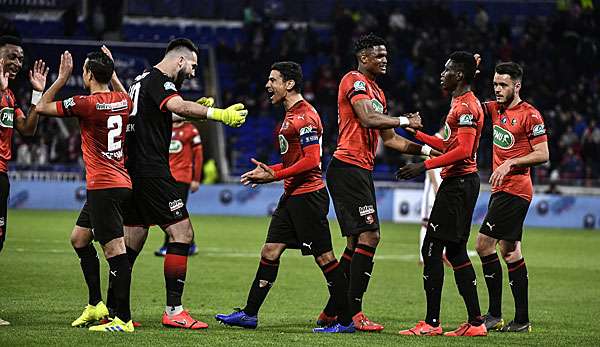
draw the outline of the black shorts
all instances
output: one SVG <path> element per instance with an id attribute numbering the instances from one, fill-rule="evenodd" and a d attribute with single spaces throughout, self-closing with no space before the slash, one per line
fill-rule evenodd
<path id="1" fill-rule="evenodd" d="M 303 255 L 311 255 L 318 256 L 332 250 L 332 244 L 329 226 L 327 217 L 329 210 L 329 197 L 326 187 L 316 191 L 298 195 L 288 196 L 284 195 L 281 197 L 277 207 L 272 216 L 267 235 L 266 243 L 282 243 L 287 245 L 287 248 L 301 249 Z"/>
<path id="2" fill-rule="evenodd" d="M 0 172 L 0 251 L 2 250 L 4 242 L 6 237 L 7 223 L 7 212 L 9 195 L 10 189 L 10 185 L 8 177 L 6 172 Z"/>
<path id="3" fill-rule="evenodd" d="M 366 231 L 374 231 L 379 229 L 379 221 L 377 211 L 375 189 L 373 181 L 372 172 L 354 165 L 343 162 L 333 157 L 327 171 L 327 186 L 332 197 L 337 219 L 341 229 L 342 235 L 346 237 L 359 234 Z"/>
<path id="4" fill-rule="evenodd" d="M 183 197 L 183 201 L 187 206 L 187 202 L 189 194 L 190 184 L 176 181 L 176 184 L 179 195 Z"/>
<path id="5" fill-rule="evenodd" d="M 185 206 L 184 197 L 181 193 L 176 181 L 170 176 L 168 177 L 142 177 L 132 178 L 133 195 L 131 200 L 131 204 L 127 205 L 124 211 L 124 224 L 127 226 L 141 226 L 148 227 L 152 225 L 157 225 L 163 228 L 183 220 L 189 217 L 188 212 Z"/>
<path id="6" fill-rule="evenodd" d="M 500 191 L 492 194 L 489 201 L 487 214 L 483 221 L 479 232 L 495 239 L 510 241 L 521 241 L 523 229 L 523 224 L 527 214 L 530 203 L 528 200 L 515 195 Z"/>
<path id="7" fill-rule="evenodd" d="M 124 206 L 128 204 L 133 192 L 127 188 L 110 188 L 106 189 L 87 190 L 87 199 L 75 224 L 80 227 L 91 229 L 93 234 L 94 239 L 103 245 L 112 240 L 124 236 L 123 229 L 123 212 Z"/>
<path id="8" fill-rule="evenodd" d="M 477 173 L 472 173 L 467 175 L 444 178 L 437 192 L 436 197 L 429 219 L 429 223 L 427 227 L 427 235 L 434 238 L 454 242 L 464 242 L 468 240 L 470 233 L 471 222 L 473 213 L 479 193 L 480 183 L 479 177 Z"/>

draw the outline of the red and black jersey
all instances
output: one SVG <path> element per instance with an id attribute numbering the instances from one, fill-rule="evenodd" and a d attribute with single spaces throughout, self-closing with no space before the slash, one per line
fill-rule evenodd
<path id="1" fill-rule="evenodd" d="M 14 120 L 17 118 L 24 118 L 25 116 L 23 112 L 19 106 L 13 93 L 8 87 L 5 91 L 0 91 L 0 172 L 7 172 L 7 163 L 11 158 L 12 153 L 11 152 L 13 128 Z"/>
<path id="2" fill-rule="evenodd" d="M 323 129 L 320 117 L 311 104 L 304 100 L 295 104 L 287 111 L 278 134 L 283 169 L 289 168 L 305 157 L 305 148 L 312 146 L 318 146 L 319 154 L 321 151 L 321 140 Z M 322 172 L 320 164 L 311 169 L 289 177 L 284 179 L 284 190 L 287 195 L 297 195 L 315 191 L 323 188 L 324 184 L 322 180 Z"/>
<path id="3" fill-rule="evenodd" d="M 173 126 L 171 141 L 169 151 L 169 160 L 171 172 L 176 181 L 189 184 L 192 181 L 200 181 L 203 161 L 202 150 L 202 143 L 200 135 L 197 128 L 193 124 L 188 122 L 184 122 L 179 126 Z"/>
<path id="4" fill-rule="evenodd" d="M 59 116 L 72 117 L 78 117 L 80 126 L 82 142 L 81 146 L 86 169 L 86 186 L 88 190 L 112 188 L 131 188 L 131 182 L 124 165 L 124 155 L 123 150 L 125 138 L 125 127 L 132 108 L 132 101 L 126 93 L 118 92 L 100 92 L 87 96 L 78 96 L 55 102 Z"/>
<path id="5" fill-rule="evenodd" d="M 385 95 L 381 89 L 377 84 L 358 71 L 349 71 L 342 79 L 339 85 L 338 94 L 338 120 L 339 132 L 337 148 L 333 155 L 336 158 L 344 162 L 369 170 L 373 170 L 376 148 L 377 150 L 379 131 L 376 129 L 369 129 L 362 126 L 358 118 L 355 114 L 352 104 L 360 100 L 370 100 L 375 111 L 382 113 L 387 113 L 387 107 Z"/>
<path id="6" fill-rule="evenodd" d="M 174 82 L 157 68 L 153 68 L 136 77 L 129 90 L 129 94 L 133 102 L 133 109 L 130 115 L 127 127 L 126 146 L 126 167 L 132 177 L 167 177 L 171 175 L 169 164 L 169 149 L 171 141 L 172 127 L 172 113 L 166 108 L 166 104 L 169 99 L 179 95 Z"/>
<path id="7" fill-rule="evenodd" d="M 505 109 L 495 101 L 483 103 L 486 114 L 492 119 L 493 129 L 493 170 L 509 159 L 526 156 L 533 151 L 533 146 L 547 141 L 547 137 L 543 117 L 537 109 L 528 103 L 523 101 L 511 108 Z M 509 173 L 505 176 L 501 185 L 492 188 L 492 192 L 503 191 L 531 201 L 533 193 L 533 188 L 530 173 L 530 168 L 526 167 L 522 168 L 513 167 Z"/>

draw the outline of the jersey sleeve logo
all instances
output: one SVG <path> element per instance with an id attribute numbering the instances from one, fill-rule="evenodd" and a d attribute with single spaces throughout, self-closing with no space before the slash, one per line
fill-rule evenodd
<path id="1" fill-rule="evenodd" d="M 200 135 L 197 135 L 193 137 L 192 142 L 193 145 L 197 145 L 202 143 Z"/>
<path id="2" fill-rule="evenodd" d="M 9 107 L 5 107 L 0 110 L 0 126 L 6 128 L 13 128 L 14 114 L 14 109 Z"/>
<path id="3" fill-rule="evenodd" d="M 540 136 L 546 134 L 545 125 L 543 124 L 536 124 L 533 128 L 532 132 L 532 136 Z"/>
<path id="4" fill-rule="evenodd" d="M 472 114 L 463 114 L 459 116 L 458 126 L 473 126 L 474 124 L 474 118 Z"/>
<path id="5" fill-rule="evenodd" d="M 356 91 L 366 91 L 366 85 L 364 81 L 359 81 L 361 80 L 354 82 L 353 87 L 355 90 Z"/>
<path id="6" fill-rule="evenodd" d="M 309 125 L 300 129 L 300 143 L 302 147 L 303 147 L 314 144 L 318 144 L 319 142 L 319 137 L 316 129 Z"/>
<path id="7" fill-rule="evenodd" d="M 164 83 L 164 89 L 167 90 L 172 90 L 176 92 L 177 90 L 174 83 L 169 81 L 168 81 Z"/>
<path id="8" fill-rule="evenodd" d="M 63 108 L 68 109 L 69 109 L 73 108 L 76 104 L 73 97 L 66 99 L 63 102 Z"/>
<path id="9" fill-rule="evenodd" d="M 497 125 L 493 125 L 493 144 L 498 147 L 502 149 L 509 149 L 513 147 L 515 140 L 513 134 L 509 131 Z"/>
<path id="10" fill-rule="evenodd" d="M 379 113 L 383 113 L 384 112 L 384 108 L 380 101 L 376 99 L 372 99 L 371 102 L 372 106 L 375 111 Z"/>
<path id="11" fill-rule="evenodd" d="M 280 154 L 283 155 L 287 153 L 289 148 L 289 144 L 284 135 L 280 134 L 279 133 L 278 137 L 280 148 Z"/>
<path id="12" fill-rule="evenodd" d="M 181 152 L 183 148 L 183 145 L 181 141 L 177 140 L 171 140 L 169 148 L 169 153 L 171 154 L 175 154 Z"/>

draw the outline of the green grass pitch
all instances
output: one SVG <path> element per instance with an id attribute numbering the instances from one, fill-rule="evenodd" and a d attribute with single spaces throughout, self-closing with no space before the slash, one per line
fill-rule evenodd
<path id="1" fill-rule="evenodd" d="M 316 317 L 327 299 L 327 293 L 323 277 L 311 257 L 301 257 L 298 251 L 290 250 L 282 258 L 279 275 L 259 315 L 259 329 L 252 331 L 218 325 L 213 317 L 217 313 L 230 313 L 233 307 L 243 306 L 257 266 L 260 248 L 265 238 L 269 218 L 192 216 L 201 253 L 189 259 L 184 304 L 196 318 L 207 322 L 211 325 L 206 331 L 186 331 L 163 328 L 160 323 L 165 298 L 162 259 L 151 254 L 162 240 L 162 231 L 152 228 L 147 243 L 134 268 L 132 290 L 132 310 L 134 318 L 144 325 L 132 334 L 93 333 L 86 329 L 70 328 L 70 322 L 80 314 L 87 300 L 87 293 L 76 256 L 69 243 L 69 234 L 77 216 L 77 212 L 59 212 L 10 210 L 8 240 L 0 256 L 0 316 L 13 324 L 0 329 L 0 346 L 37 345 L 147 345 L 151 346 L 222 345 L 256 346 L 273 345 L 331 346 L 428 345 L 461 346 L 484 345 L 543 345 L 600 346 L 600 329 L 597 324 L 600 313 L 600 235 L 597 231 L 526 229 L 523 248 L 530 275 L 530 314 L 533 324 L 532 334 L 508 334 L 493 333 L 484 338 L 404 337 L 396 335 L 399 328 L 407 328 L 424 317 L 425 303 L 420 269 L 417 263 L 418 225 L 382 224 L 382 240 L 376 255 L 374 273 L 363 304 L 368 317 L 386 326 L 382 333 L 357 333 L 353 335 L 316 335 L 311 332 Z M 451 269 L 447 268 L 442 307 L 442 322 L 445 330 L 453 329 L 466 318 L 465 309 L 455 287 Z M 487 296 L 479 259 L 472 260 L 478 275 L 480 299 L 483 312 L 487 309 Z M 505 271 L 503 312 L 506 320 L 511 320 L 514 309 Z M 336 255 L 342 251 L 344 243 L 336 222 L 331 222 Z M 107 263 L 101 258 L 102 274 L 106 273 Z M 469 247 L 473 249 L 474 232 Z"/>

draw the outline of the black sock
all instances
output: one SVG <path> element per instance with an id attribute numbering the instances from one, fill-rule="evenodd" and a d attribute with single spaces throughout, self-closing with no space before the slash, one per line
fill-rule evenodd
<path id="1" fill-rule="evenodd" d="M 350 269 L 350 282 L 348 292 L 348 305 L 351 317 L 362 311 L 362 301 L 364 293 L 366 292 L 373 268 L 373 259 L 376 248 L 361 244 L 357 244 L 353 254 Z"/>
<path id="2" fill-rule="evenodd" d="M 446 242 L 446 256 L 453 267 L 455 280 L 458 290 L 464 301 L 468 315 L 468 322 L 473 325 L 477 326 L 483 323 L 478 298 L 476 283 L 476 275 L 473 266 L 469 259 L 466 248 L 466 243 L 460 243 Z"/>
<path id="3" fill-rule="evenodd" d="M 160 247 L 167 247 L 167 246 L 169 242 L 169 237 L 168 233 L 165 233 L 164 240 L 164 242 L 162 246 Z"/>
<path id="4" fill-rule="evenodd" d="M 131 320 L 130 301 L 131 268 L 126 254 L 122 254 L 107 259 L 110 269 L 110 273 L 109 275 L 112 279 L 112 286 L 114 299 L 116 303 L 114 314 L 124 322 Z"/>
<path id="5" fill-rule="evenodd" d="M 424 240 L 421 252 L 424 261 L 423 276 L 423 282 L 427 303 L 427 311 L 425 321 L 429 325 L 436 327 L 440 325 L 440 315 L 441 299 L 444 277 L 444 267 L 442 259 L 442 255 L 444 247 L 442 241 L 436 239 L 430 238 L 426 236 Z"/>
<path id="6" fill-rule="evenodd" d="M 98 256 L 95 248 L 91 243 L 86 246 L 81 248 L 74 248 L 80 260 L 80 265 L 88 288 L 89 304 L 95 306 L 102 300 L 100 286 L 100 266 Z"/>
<path id="7" fill-rule="evenodd" d="M 328 311 L 324 311 L 329 317 L 338 316 L 338 322 L 347 327 L 352 320 L 347 311 L 347 283 L 340 265 L 336 259 L 320 267 L 326 279 L 329 293 L 330 295 L 330 300 L 333 310 L 329 312 Z"/>
<path id="8" fill-rule="evenodd" d="M 509 282 L 514 299 L 515 305 L 515 317 L 514 321 L 517 323 L 525 323 L 529 322 L 528 309 L 528 273 L 524 258 L 513 263 L 507 263 L 508 268 Z"/>
<path id="9" fill-rule="evenodd" d="M 279 259 L 272 261 L 262 257 L 249 293 L 246 306 L 243 310 L 248 316 L 256 316 L 269 291 L 276 279 L 279 267 Z"/>
<path id="10" fill-rule="evenodd" d="M 167 251 L 164 262 L 164 273 L 166 289 L 166 294 L 167 306 L 171 306 L 173 307 L 182 305 L 181 298 L 183 294 L 187 270 L 187 259 L 190 245 L 185 243 L 172 242 L 167 245 Z"/>
<path id="11" fill-rule="evenodd" d="M 353 250 L 346 247 L 339 262 L 339 266 L 340 270 L 344 277 L 346 289 L 346 291 L 349 285 L 350 271 L 350 266 L 353 254 Z M 334 300 L 331 294 L 323 311 L 326 315 L 330 316 L 334 316 L 333 312 L 336 310 Z"/>
<path id="12" fill-rule="evenodd" d="M 489 306 L 488 313 L 495 317 L 501 317 L 502 283 L 503 278 L 502 269 L 497 253 L 494 253 L 480 258 L 482 265 L 485 280 L 488 291 L 489 301 Z"/>
<path id="13" fill-rule="evenodd" d="M 108 281 L 107 298 L 106 305 L 109 311 L 109 315 L 114 318 L 116 307 L 116 303 L 113 292 L 112 277 L 109 272 Z M 133 267 L 139 253 L 139 252 L 129 247 L 126 247 L 126 252 L 131 272 Z"/>

